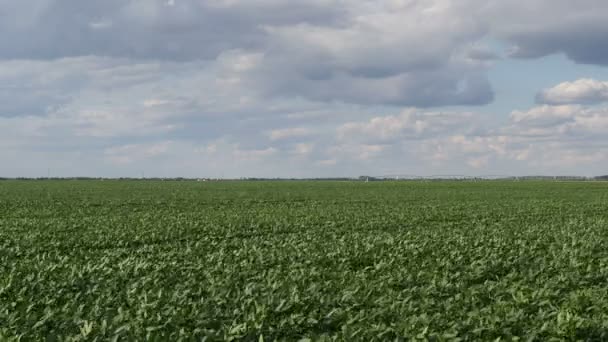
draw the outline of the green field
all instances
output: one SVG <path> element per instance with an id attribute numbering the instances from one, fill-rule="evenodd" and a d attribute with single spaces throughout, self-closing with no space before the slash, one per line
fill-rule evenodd
<path id="1" fill-rule="evenodd" d="M 590 182 L 222 182 L 80 181 L 0 181 L 0 339 L 44 340 L 211 340 L 391 340 L 414 339 L 445 340 L 512 340 L 515 336 L 527 340 L 608 340 L 608 183 Z"/>

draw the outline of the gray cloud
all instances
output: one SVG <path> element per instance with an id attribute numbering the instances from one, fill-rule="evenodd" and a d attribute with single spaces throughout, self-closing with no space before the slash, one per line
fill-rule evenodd
<path id="1" fill-rule="evenodd" d="M 185 60 L 214 58 L 223 51 L 235 48 L 251 48 L 265 45 L 264 26 L 306 23 L 332 24 L 339 20 L 342 11 L 339 6 L 332 6 L 332 1 L 292 1 L 288 2 L 260 0 L 247 2 L 179 0 L 172 1 L 162 0 L 110 0 L 97 2 L 40 0 L 26 2 L 4 3 L 0 5 L 0 58 L 46 59 L 92 55 L 131 58 Z"/>
<path id="2" fill-rule="evenodd" d="M 493 101 L 493 92 L 485 74 L 488 62 L 496 58 L 496 53 L 476 43 L 488 36 L 508 41 L 515 45 L 512 56 L 531 58 L 561 52 L 582 63 L 605 64 L 608 53 L 603 38 L 608 29 L 602 13 L 608 9 L 602 0 L 585 0 L 581 2 L 537 0 L 528 1 L 525 7 L 517 2 L 465 0 L 457 2 L 444 0 L 398 2 L 386 0 L 351 2 L 340 0 L 291 1 L 261 0 L 243 2 L 212 0 L 151 0 L 111 0 L 100 2 L 35 0 L 28 2 L 4 3 L 0 5 L 0 59 L 57 59 L 92 55 L 131 60 L 190 62 L 200 60 L 220 63 L 225 55 L 256 56 L 257 60 L 240 78 L 265 96 L 302 97 L 315 101 L 330 102 L 334 101 L 367 105 L 396 105 L 429 107 L 447 105 L 482 105 Z M 11 103 L 0 108 L 1 114 L 43 110 L 17 98 Z M 51 105 L 65 101 L 62 96 L 45 93 L 36 95 Z M 29 90 L 23 87 L 14 91 L 23 93 Z"/>
<path id="3" fill-rule="evenodd" d="M 464 1 L 457 4 L 440 0 L 429 1 L 393 2 L 389 1 L 363 2 L 359 5 L 350 4 L 351 16 L 342 26 L 319 26 L 304 24 L 267 28 L 269 47 L 249 74 L 255 84 L 268 96 L 304 97 L 315 101 L 352 103 L 366 105 L 401 105 L 427 107 L 445 105 L 479 105 L 492 102 L 493 92 L 485 75 L 486 63 L 469 57 L 469 43 L 483 37 L 485 30 L 483 26 L 464 18 L 473 10 L 472 1 Z"/>
<path id="4" fill-rule="evenodd" d="M 494 93 L 486 77 L 480 71 L 463 70 L 456 66 L 450 66 L 430 71 L 416 71 L 372 78 L 344 73 L 334 73 L 319 79 L 298 73 L 292 69 L 276 69 L 280 64 L 268 63 L 273 65 L 279 77 L 270 77 L 256 78 L 255 82 L 259 85 L 263 85 L 262 92 L 268 96 L 286 96 L 291 97 L 302 96 L 315 101 L 330 102 L 334 101 L 367 105 L 384 105 L 430 107 L 448 105 L 482 105 L 491 102 L 494 97 Z M 275 74 L 271 72 L 263 75 Z"/>
<path id="5" fill-rule="evenodd" d="M 479 106 L 493 101 L 494 92 L 486 74 L 500 54 L 486 45 L 497 41 L 514 45 L 512 57 L 531 58 L 562 52 L 576 62 L 606 65 L 608 53 L 603 38 L 608 31 L 603 14 L 607 8 L 603 1 L 584 0 L 575 4 L 565 0 L 498 1 L 462 0 L 362 0 L 259 0 L 243 1 L 221 0 L 113 0 L 93 2 L 67 0 L 0 1 L 0 160 L 0 174 L 25 175 L 40 164 L 49 164 L 53 169 L 92 175 L 100 169 L 107 175 L 139 175 L 142 169 L 156 169 L 160 175 L 204 175 L 204 171 L 229 176 L 299 176 L 378 172 L 441 173 L 445 170 L 468 173 L 495 168 L 541 170 L 545 165 L 596 169 L 606 160 L 606 109 L 565 104 L 597 104 L 606 100 L 603 82 L 590 80 L 566 82 L 540 92 L 536 100 L 544 105 L 512 113 L 507 124 L 487 123 L 483 120 L 496 114 L 472 114 L 475 110 L 423 109 L 450 105 Z"/>
<path id="6" fill-rule="evenodd" d="M 104 56 L 110 59 L 126 59 L 134 63 L 147 65 L 157 60 L 183 63 L 204 60 L 214 63 L 252 63 L 242 69 L 239 79 L 267 97 L 303 97 L 315 101 L 330 102 L 334 101 L 371 105 L 413 105 L 426 107 L 441 105 L 478 105 L 490 102 L 494 96 L 485 74 L 485 64 L 469 57 L 468 44 L 481 38 L 486 31 L 482 25 L 466 17 L 474 8 L 474 1 L 468 0 L 455 4 L 444 0 L 396 2 L 386 0 L 353 2 L 338 0 L 294 1 L 262 0 L 244 2 L 179 0 L 127 1 L 112 0 L 94 3 L 71 0 L 65 1 L 37 0 L 33 3 L 0 5 L 0 44 L 0 59 L 62 59 L 67 57 Z M 6 108 L 3 112 L 18 112 L 18 109 Z"/>
<path id="7" fill-rule="evenodd" d="M 559 0 L 529 0 L 524 3 L 517 1 L 491 1 L 485 4 L 481 12 L 482 17 L 492 29 L 494 35 L 513 44 L 511 56 L 519 58 L 535 58 L 557 53 L 564 53 L 569 58 L 578 63 L 602 65 L 608 65 L 608 45 L 605 38 L 608 33 L 608 22 L 605 17 L 608 10 L 608 2 L 601 0 L 583 0 L 579 1 Z"/>

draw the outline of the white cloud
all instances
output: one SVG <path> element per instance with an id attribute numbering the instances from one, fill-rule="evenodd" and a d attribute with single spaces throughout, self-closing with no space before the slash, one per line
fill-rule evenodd
<path id="1" fill-rule="evenodd" d="M 111 28 L 113 26 L 113 22 L 111 20 L 105 19 L 104 19 L 97 21 L 93 21 L 89 23 L 89 27 L 95 30 L 102 30 Z"/>
<path id="2" fill-rule="evenodd" d="M 310 130 L 306 128 L 300 127 L 296 127 L 292 128 L 286 128 L 273 130 L 268 133 L 270 140 L 274 141 L 287 139 L 294 138 L 298 138 L 305 137 L 311 134 Z"/>
<path id="3" fill-rule="evenodd" d="M 238 146 L 233 152 L 234 157 L 239 160 L 262 160 L 270 157 L 278 153 L 278 149 L 273 147 L 269 147 L 262 149 L 242 149 Z"/>
<path id="4" fill-rule="evenodd" d="M 161 156 L 167 153 L 171 147 L 172 141 L 164 141 L 159 143 L 147 144 L 132 144 L 112 147 L 104 149 L 104 154 L 107 160 L 113 164 L 129 164 L 138 161 L 144 160 Z"/>
<path id="5" fill-rule="evenodd" d="M 544 106 L 534 107 L 526 111 L 513 111 L 510 116 L 513 122 L 517 124 L 521 124 L 522 126 L 547 128 L 569 121 L 583 109 L 582 107 L 574 105 L 555 106 L 543 105 Z"/>
<path id="6" fill-rule="evenodd" d="M 327 155 L 331 157 L 330 160 L 337 160 L 349 162 L 350 161 L 366 161 L 366 162 L 379 157 L 390 147 L 389 145 L 373 144 L 344 143 L 343 143 L 339 143 L 332 146 L 327 150 Z"/>
<path id="7" fill-rule="evenodd" d="M 81 137 L 70 131 L 80 126 L 71 124 L 69 120 L 60 121 L 46 117 L 17 117 L 0 119 L 0 144 L 6 147 L 0 156 L 9 162 L 0 167 L 0 172 L 25 166 L 30 158 L 45 159 L 31 149 L 47 146 L 45 154 L 56 159 L 51 164 L 55 170 L 69 170 L 69 164 L 58 157 L 75 158 L 75 153 L 86 153 L 87 167 L 81 167 L 82 174 L 95 174 L 95 170 L 105 170 L 110 174 L 139 176 L 144 169 L 147 175 L 179 175 L 199 177 L 278 176 L 300 176 L 408 174 L 522 174 L 539 173 L 554 174 L 579 173 L 601 174 L 605 166 L 608 143 L 605 133 L 608 128 L 608 108 L 573 106 L 541 106 L 513 113 L 511 121 L 503 125 L 484 125 L 471 130 L 472 122 L 478 115 L 466 112 L 449 112 L 448 120 L 439 120 L 446 113 L 409 109 L 400 114 L 335 124 L 333 131 L 320 130 L 313 136 L 304 136 L 296 140 L 260 140 L 259 130 L 247 135 L 233 135 L 234 128 L 225 128 L 219 139 L 194 140 L 177 136 L 158 139 L 159 133 L 133 140 L 133 134 L 126 131 L 115 137 Z M 92 121 L 106 120 L 103 115 L 99 118 L 93 115 Z M 133 142 L 121 142 L 127 134 Z M 50 127 L 58 136 L 48 136 Z M 18 149 L 19 156 L 9 152 Z M 99 160 L 105 161 L 105 167 Z"/>
<path id="8" fill-rule="evenodd" d="M 470 130 L 474 128 L 476 123 L 476 118 L 474 114 L 469 112 L 440 112 L 424 111 L 412 108 L 402 111 L 401 115 L 393 116 L 389 116 L 375 117 L 366 122 L 351 122 L 344 124 L 338 128 L 337 133 L 338 137 L 343 140 L 356 139 L 362 139 L 370 141 L 389 141 L 395 139 L 415 139 L 426 138 L 448 132 L 454 132 L 454 130 Z"/>
<path id="9" fill-rule="evenodd" d="M 608 101 L 608 82 L 599 81 L 592 79 L 580 79 L 573 82 L 563 82 L 551 88 L 543 90 L 537 94 L 536 99 L 538 103 L 542 103 L 554 105 L 571 104 L 594 104 Z"/>
<path id="10" fill-rule="evenodd" d="M 490 157 L 486 155 L 486 156 L 477 157 L 473 158 L 469 158 L 467 161 L 467 164 L 476 169 L 480 169 L 486 167 L 489 163 L 489 161 Z"/>
<path id="11" fill-rule="evenodd" d="M 159 173 L 204 173 L 205 169 L 217 175 L 230 171 L 265 175 L 315 175 L 331 171 L 338 174 L 375 173 L 380 170 L 428 173 L 448 169 L 473 172 L 495 168 L 537 170 L 546 165 L 599 170 L 607 149 L 608 108 L 596 105 L 608 100 L 608 82 L 586 79 L 562 83 L 538 93 L 539 106 L 514 111 L 507 117 L 468 108 L 424 109 L 455 105 L 484 105 L 494 98 L 487 74 L 501 54 L 495 46 L 512 45 L 512 57 L 533 58 L 561 52 L 577 63 L 608 65 L 606 1 L 531 0 L 527 1 L 435 0 L 258 0 L 244 1 L 222 0 L 110 0 L 97 2 L 32 0 L 0 3 L 0 145 L 1 171 L 17 175 L 39 163 L 69 170 L 76 160 L 87 160 L 78 172 L 101 170 L 109 174 L 155 166 Z M 172 161 L 160 165 L 159 157 Z M 102 162 L 119 162 L 109 167 Z"/>
<path id="12" fill-rule="evenodd" d="M 299 143 L 294 146 L 293 153 L 300 156 L 307 156 L 311 154 L 313 152 L 314 148 L 314 144 L 310 143 Z"/>
<path id="13" fill-rule="evenodd" d="M 580 174 L 582 167 L 601 174 L 608 144 L 605 133 L 608 129 L 608 108 L 587 107 L 570 105 L 564 106 L 550 106 L 544 105 L 524 111 L 514 111 L 509 122 L 502 125 L 485 125 L 474 128 L 476 115 L 463 112 L 450 113 L 449 120 L 434 121 L 442 113 L 410 110 L 399 115 L 376 117 L 368 121 L 351 122 L 337 128 L 338 138 L 329 155 L 363 162 L 372 161 L 376 167 L 402 171 L 396 173 L 411 173 L 418 169 L 410 163 L 425 165 L 422 169 L 425 175 L 434 172 L 444 174 L 446 169 L 465 174 L 491 173 L 500 174 L 522 174 L 531 173 L 562 174 L 567 173 Z M 369 146 L 378 146 L 378 151 L 369 152 Z M 436 126 L 437 121 L 443 124 Z"/>
<path id="14" fill-rule="evenodd" d="M 325 160 L 320 160 L 316 162 L 317 165 L 324 166 L 333 166 L 337 165 L 338 161 L 335 159 L 323 159 Z"/>
<path id="15" fill-rule="evenodd" d="M 536 136 L 546 136 L 563 139 L 587 137 L 604 134 L 608 128 L 608 108 L 604 107 L 586 107 L 578 105 L 570 105 L 556 106 L 542 105 L 544 106 L 534 107 L 526 111 L 514 111 L 511 115 L 512 125 L 504 129 L 513 134 Z"/>
<path id="16" fill-rule="evenodd" d="M 153 99 L 148 99 L 143 101 L 143 106 L 146 107 L 153 107 L 165 105 L 171 102 L 167 100 L 157 99 L 151 98 Z"/>

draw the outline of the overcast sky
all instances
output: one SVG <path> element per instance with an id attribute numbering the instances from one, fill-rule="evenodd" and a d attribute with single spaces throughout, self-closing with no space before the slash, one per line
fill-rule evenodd
<path id="1" fill-rule="evenodd" d="M 608 0 L 115 0 L 93 1 L 71 0 L 0 0 L 0 176 L 46 176 L 49 168 L 52 176 L 161 176 L 212 177 L 307 177 L 402 174 L 419 175 L 456 174 L 477 175 L 574 174 L 586 176 L 608 173 Z"/>

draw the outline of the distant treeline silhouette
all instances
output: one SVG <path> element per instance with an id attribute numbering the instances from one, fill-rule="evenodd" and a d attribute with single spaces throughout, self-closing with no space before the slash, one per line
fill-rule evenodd
<path id="1" fill-rule="evenodd" d="M 417 180 L 426 181 L 451 181 L 504 180 L 521 181 L 530 180 L 575 181 L 608 181 L 608 175 L 604 175 L 593 177 L 571 176 L 542 176 L 544 175 L 487 177 L 488 176 L 466 176 L 461 176 L 370 176 L 348 177 L 330 177 L 308 178 L 272 178 L 254 177 L 232 178 L 199 178 L 177 177 L 152 177 L 146 178 L 124 177 L 115 178 L 93 177 L 0 177 L 0 181 L 14 180 L 25 181 L 46 181 L 50 180 L 55 181 L 101 181 L 105 180 L 120 181 L 221 181 L 363 181 L 367 182 L 372 181 L 413 181 Z"/>

